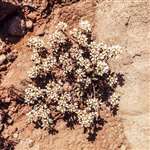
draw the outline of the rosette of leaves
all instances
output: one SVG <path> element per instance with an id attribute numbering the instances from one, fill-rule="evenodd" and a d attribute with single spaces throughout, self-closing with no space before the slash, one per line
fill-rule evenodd
<path id="1" fill-rule="evenodd" d="M 108 46 L 105 44 L 96 42 L 92 35 L 92 28 L 89 22 L 81 20 L 78 27 L 70 31 L 67 30 L 67 24 L 62 22 L 57 25 L 56 29 L 53 34 L 47 36 L 45 40 L 39 37 L 31 37 L 29 40 L 28 45 L 33 51 L 32 60 L 33 62 L 33 66 L 29 72 L 29 76 L 32 81 L 32 85 L 30 85 L 25 91 L 25 102 L 31 106 L 32 108 L 31 112 L 28 115 L 30 119 L 29 120 L 37 124 L 43 128 L 52 128 L 56 122 L 59 118 L 64 118 L 70 124 L 77 123 L 81 124 L 85 128 L 92 129 L 96 122 L 101 118 L 100 114 L 100 110 L 103 104 L 112 109 L 118 105 L 119 97 L 116 96 L 115 91 L 116 87 L 120 84 L 119 80 L 120 78 L 117 73 L 112 72 L 107 61 L 117 56 L 121 51 L 121 47 L 117 45 L 115 46 Z"/>

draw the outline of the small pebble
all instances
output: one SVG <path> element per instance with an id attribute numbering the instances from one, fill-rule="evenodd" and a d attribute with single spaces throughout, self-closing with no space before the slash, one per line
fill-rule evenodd
<path id="1" fill-rule="evenodd" d="M 5 103 L 8 103 L 12 100 L 8 97 L 5 98 Z"/>
<path id="2" fill-rule="evenodd" d="M 10 117 L 7 121 L 7 122 L 10 126 L 13 122 L 13 119 L 11 118 Z"/>
<path id="3" fill-rule="evenodd" d="M 27 20 L 29 21 L 26 21 L 26 28 L 29 29 L 29 30 L 33 28 L 33 22 L 31 20 Z"/>
<path id="4" fill-rule="evenodd" d="M 33 140 L 29 140 L 28 143 L 28 144 L 30 148 L 33 147 L 34 143 L 34 141 Z"/>
<path id="5" fill-rule="evenodd" d="M 2 65 L 6 59 L 6 55 L 2 54 L 0 56 L 0 65 Z"/>
<path id="6" fill-rule="evenodd" d="M 14 138 L 18 138 L 19 134 L 18 133 L 14 133 L 13 136 Z"/>
<path id="7" fill-rule="evenodd" d="M 120 149 L 121 150 L 126 150 L 126 146 L 124 145 L 122 145 Z"/>

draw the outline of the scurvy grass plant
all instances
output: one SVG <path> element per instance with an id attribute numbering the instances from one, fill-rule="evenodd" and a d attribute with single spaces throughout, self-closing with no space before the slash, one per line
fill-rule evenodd
<path id="1" fill-rule="evenodd" d="M 49 129 L 53 128 L 56 121 L 57 116 L 67 117 L 68 122 L 75 122 L 82 125 L 85 129 L 91 129 L 94 125 L 96 121 L 100 118 L 100 110 L 102 105 L 104 104 L 111 109 L 117 106 L 120 98 L 115 92 L 116 87 L 119 83 L 119 79 L 118 74 L 111 71 L 108 62 L 109 58 L 116 57 L 121 51 L 121 47 L 117 45 L 109 47 L 105 44 L 101 43 L 97 43 L 92 36 L 92 30 L 91 26 L 88 21 L 81 20 L 78 28 L 74 28 L 72 31 L 68 32 L 66 23 L 60 22 L 57 26 L 55 32 L 51 35 L 49 35 L 48 42 L 46 42 L 39 37 L 31 37 L 28 42 L 28 46 L 33 50 L 32 60 L 33 62 L 33 66 L 29 72 L 29 76 L 32 82 L 25 91 L 25 102 L 31 106 L 32 106 L 32 110 L 27 114 L 30 122 L 32 122 L 41 127 L 45 129 Z"/>

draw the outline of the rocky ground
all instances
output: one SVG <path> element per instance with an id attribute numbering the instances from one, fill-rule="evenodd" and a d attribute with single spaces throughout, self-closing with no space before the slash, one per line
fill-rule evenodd
<path id="1" fill-rule="evenodd" d="M 12 1 L 8 0 L 7 3 L 3 0 L 3 2 L 0 1 L 0 75 L 0 122 L 2 122 L 2 126 L 0 128 L 0 149 L 11 149 L 13 144 L 16 150 L 73 150 L 126 150 L 130 149 L 135 150 L 148 150 L 149 148 L 150 137 L 149 128 L 149 103 L 150 83 L 149 79 L 150 49 L 150 1 L 146 0 L 98 0 L 79 0 L 81 1 L 73 0 L 59 1 L 55 0 L 51 1 L 45 0 L 33 0 L 31 4 L 29 0 L 20 2 L 19 0 Z M 64 21 L 68 23 L 71 28 L 75 26 L 81 18 L 89 20 L 94 28 L 94 32 L 98 40 L 110 44 L 118 44 L 122 46 L 124 50 L 119 58 L 112 62 L 110 64 L 115 71 L 124 74 L 125 82 L 124 86 L 118 89 L 122 94 L 119 110 L 117 116 L 112 116 L 108 111 L 103 111 L 102 114 L 106 121 L 101 129 L 96 133 L 97 135 L 95 140 L 93 139 L 87 140 L 83 130 L 78 126 L 73 129 L 67 128 L 65 124 L 61 122 L 57 125 L 58 133 L 56 131 L 55 135 L 48 134 L 47 132 L 40 129 L 35 129 L 33 125 L 26 122 L 26 114 L 30 108 L 24 105 L 22 98 L 22 92 L 26 86 L 27 76 L 27 72 L 31 65 L 30 57 L 32 51 L 28 49 L 26 45 L 28 38 L 32 35 L 44 36 L 48 32 L 52 32 L 56 24 L 60 21 Z"/>

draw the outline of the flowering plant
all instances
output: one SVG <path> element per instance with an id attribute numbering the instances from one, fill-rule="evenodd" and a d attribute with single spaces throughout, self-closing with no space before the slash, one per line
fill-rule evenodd
<path id="1" fill-rule="evenodd" d="M 109 58 L 116 57 L 121 51 L 121 47 L 117 45 L 110 47 L 103 43 L 97 43 L 92 36 L 92 30 L 91 26 L 88 21 L 81 20 L 78 27 L 69 32 L 67 30 L 67 24 L 62 22 L 58 24 L 54 33 L 48 36 L 48 43 L 38 37 L 31 37 L 29 40 L 28 45 L 33 51 L 32 59 L 33 63 L 33 66 L 29 72 L 29 76 L 33 82 L 25 91 L 25 102 L 32 106 L 32 110 L 28 114 L 30 121 L 35 123 L 42 127 L 47 129 L 52 128 L 56 120 L 56 116 L 59 114 L 64 117 L 67 115 L 68 119 L 81 124 L 85 128 L 91 129 L 94 124 L 100 116 L 100 110 L 103 105 L 109 106 L 110 110 L 118 104 L 119 98 L 115 92 L 115 89 L 119 83 L 117 74 L 111 71 L 108 62 Z"/>

